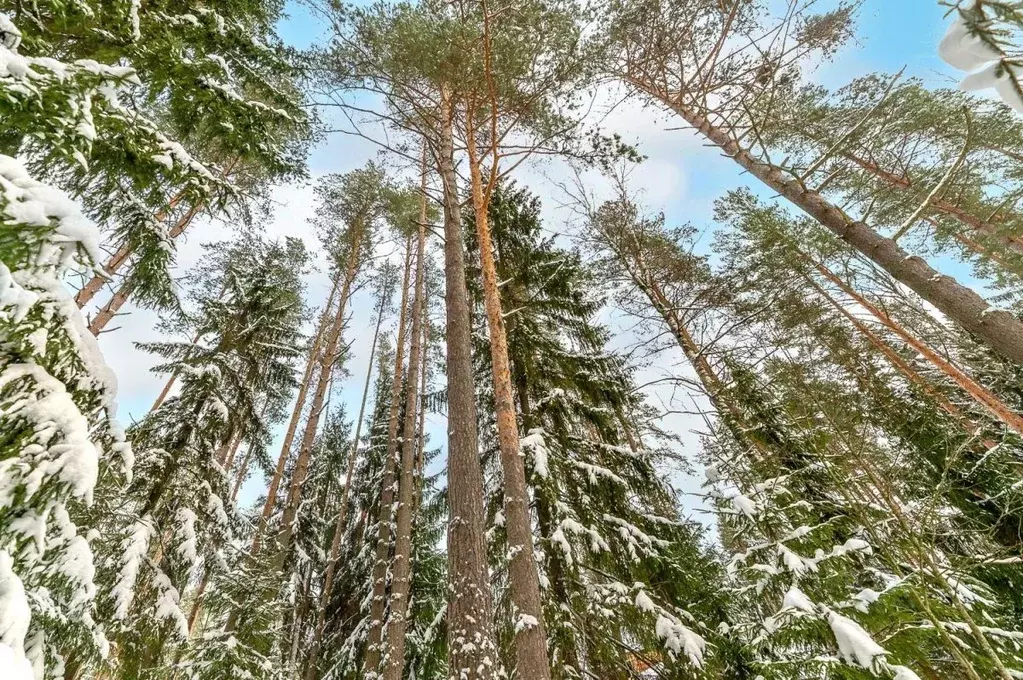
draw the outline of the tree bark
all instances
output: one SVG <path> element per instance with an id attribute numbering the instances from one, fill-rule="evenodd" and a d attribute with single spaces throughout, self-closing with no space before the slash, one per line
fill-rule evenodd
<path id="1" fill-rule="evenodd" d="M 480 163 L 475 143 L 474 129 L 471 120 L 465 127 L 473 204 L 482 274 L 484 299 L 490 341 L 496 420 L 504 485 L 504 508 L 509 556 L 509 577 L 510 595 L 517 617 L 514 623 L 516 671 L 519 677 L 540 680 L 549 680 L 550 674 L 537 567 L 533 547 L 531 518 L 512 387 L 505 326 L 496 272 Z"/>
<path id="2" fill-rule="evenodd" d="M 818 192 L 807 188 L 797 179 L 789 179 L 784 169 L 771 163 L 758 160 L 736 142 L 724 129 L 714 125 L 706 118 L 669 95 L 637 79 L 629 78 L 630 83 L 666 105 L 742 167 L 868 258 L 1003 356 L 1019 364 L 1023 364 L 1023 322 L 1010 312 L 993 308 L 973 290 L 938 272 L 920 257 L 909 255 L 891 239 L 881 236 L 865 223 L 853 220 Z"/>
<path id="3" fill-rule="evenodd" d="M 99 310 L 94 318 L 90 321 L 89 330 L 94 336 L 98 336 L 110 321 L 114 318 L 136 288 L 130 279 L 122 282 L 120 286 L 106 305 Z M 168 238 L 172 240 L 181 234 L 191 222 L 200 209 L 201 205 L 191 206 L 188 211 L 168 233 Z M 88 297 L 89 301 L 96 293 L 92 293 Z M 83 288 L 83 292 L 87 289 Z"/>
<path id="4" fill-rule="evenodd" d="M 361 266 L 361 245 L 368 226 L 363 223 L 364 217 L 357 217 L 349 227 L 350 251 L 342 286 L 338 301 L 338 310 L 329 332 L 320 358 L 317 382 L 299 449 L 286 503 L 284 509 L 280 533 L 278 563 L 282 566 L 289 548 L 301 498 L 301 493 L 311 460 L 314 441 L 324 406 L 324 401 L 331 383 L 335 364 L 339 357 L 339 346 L 352 284 Z"/>
<path id="5" fill-rule="evenodd" d="M 379 304 L 376 324 L 371 346 L 367 371 L 352 447 L 347 467 L 345 484 L 342 494 L 338 516 L 330 549 L 330 555 L 325 572 L 319 607 L 317 622 L 311 647 L 307 662 L 306 680 L 314 680 L 326 619 L 326 612 L 332 592 L 343 531 L 350 505 L 351 489 L 367 399 L 370 388 L 376 348 L 388 292 L 382 290 Z"/>
<path id="6" fill-rule="evenodd" d="M 322 343 L 326 335 L 331 311 L 340 281 L 340 271 L 334 277 L 330 294 L 312 343 L 303 377 L 300 383 L 295 405 L 284 439 L 274 473 L 270 482 L 261 515 L 255 531 L 250 553 L 255 556 L 260 551 L 262 536 L 272 514 L 296 432 L 305 404 L 313 373 L 319 357 Z"/>
<path id="7" fill-rule="evenodd" d="M 406 242 L 406 258 L 401 300 L 389 413 L 387 443 L 381 487 L 374 563 L 372 575 L 372 594 L 367 645 L 364 661 L 364 678 L 378 678 L 382 652 L 383 617 L 386 601 L 387 570 L 390 542 L 390 529 L 393 509 L 399 406 L 404 366 L 404 350 L 407 320 L 408 292 L 411 274 L 412 240 L 411 235 Z"/>
<path id="8" fill-rule="evenodd" d="M 843 280 L 822 264 L 814 261 L 807 256 L 802 256 L 824 277 L 843 291 L 868 311 L 884 326 L 905 342 L 967 393 L 977 403 L 1015 432 L 1023 436 L 1023 417 L 1013 411 L 994 394 L 974 380 L 950 361 L 943 358 L 929 346 L 892 319 L 883 311 L 857 292 Z"/>
<path id="9" fill-rule="evenodd" d="M 485 540 L 485 514 L 483 477 L 478 448 L 477 412 L 471 350 L 471 319 L 466 286 L 460 206 L 453 154 L 453 116 L 450 91 L 442 91 L 440 112 L 441 130 L 434 153 L 443 188 L 444 230 L 447 386 L 448 390 L 448 482 L 449 521 L 447 539 L 450 589 L 447 614 L 449 659 L 449 675 L 464 680 L 490 680 L 498 676 L 497 653 L 493 628 L 493 616 Z"/>
<path id="10" fill-rule="evenodd" d="M 412 515 L 416 485 L 414 477 L 414 463 L 416 447 L 417 408 L 419 404 L 419 387 L 420 355 L 422 348 L 422 325 L 425 270 L 425 251 L 427 210 L 425 152 L 424 147 L 423 158 L 420 211 L 417 241 L 417 260 L 412 315 L 411 341 L 408 362 L 408 371 L 402 441 L 400 475 L 398 485 L 398 501 L 395 523 L 395 547 L 391 571 L 390 615 L 388 621 L 388 653 L 384 663 L 383 680 L 402 680 L 405 658 L 408 597 L 410 592 Z"/>

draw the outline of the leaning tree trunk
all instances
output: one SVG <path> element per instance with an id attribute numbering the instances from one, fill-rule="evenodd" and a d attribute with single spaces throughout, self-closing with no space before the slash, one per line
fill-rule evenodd
<path id="1" fill-rule="evenodd" d="M 449 659 L 449 675 L 464 680 L 491 680 L 499 675 L 485 540 L 485 516 L 483 474 L 479 458 L 477 414 L 471 347 L 471 319 L 466 286 L 460 206 L 453 155 L 453 116 L 449 91 L 441 95 L 441 131 L 434 153 L 443 188 L 444 228 L 447 385 L 448 389 L 448 483 L 449 520 L 447 540 L 450 587 L 447 614 Z"/>
<path id="2" fill-rule="evenodd" d="M 1017 253 L 1023 253 L 1023 236 L 1017 236 L 1001 234 L 996 224 L 989 220 L 978 217 L 968 212 L 955 204 L 935 196 L 928 205 L 935 210 L 954 218 L 974 232 L 994 239 L 1002 246 Z M 914 190 L 915 186 L 909 178 L 887 171 L 876 164 L 851 153 L 843 153 L 842 156 L 866 172 L 890 186 L 909 192 Z"/>
<path id="3" fill-rule="evenodd" d="M 886 313 L 857 292 L 848 284 L 825 266 L 800 253 L 801 256 L 825 278 L 838 287 L 858 304 L 864 308 L 884 326 L 920 354 L 936 368 L 944 374 L 988 412 L 1018 434 L 1023 435 L 1023 418 L 1011 409 L 1000 399 L 986 388 L 975 381 L 961 369 L 941 356 L 934 350 L 895 321 Z"/>
<path id="4" fill-rule="evenodd" d="M 134 283 L 130 279 L 122 282 L 120 286 L 106 305 L 101 308 L 89 323 L 89 330 L 94 336 L 98 336 L 115 316 L 134 291 L 135 287 Z M 189 209 L 168 233 L 168 238 L 172 240 L 178 237 L 190 224 L 201 208 L 201 204 L 197 204 Z M 82 293 L 87 289 L 83 288 Z M 92 284 L 91 280 L 88 285 Z M 88 299 L 92 298 L 91 294 Z"/>
<path id="5" fill-rule="evenodd" d="M 724 129 L 715 125 L 707 118 L 670 95 L 630 77 L 629 82 L 642 91 L 657 99 L 674 111 L 703 136 L 717 146 L 742 167 L 776 192 L 787 199 L 942 312 L 1003 356 L 1019 364 L 1023 364 L 1023 322 L 1010 312 L 993 308 L 973 290 L 938 272 L 920 257 L 909 255 L 892 240 L 879 234 L 866 224 L 852 219 L 818 192 L 807 188 L 802 182 L 790 178 L 782 167 L 755 158 Z"/>
<path id="6" fill-rule="evenodd" d="M 261 515 L 255 529 L 250 553 L 256 556 L 260 551 L 262 537 L 273 511 L 299 422 L 305 406 L 307 395 L 323 341 L 326 336 L 330 314 L 340 281 L 340 271 L 333 278 L 332 288 L 310 349 L 306 366 L 299 388 L 293 412 L 284 439 L 274 473 L 271 478 Z"/>
<path id="7" fill-rule="evenodd" d="M 507 339 L 495 266 L 480 164 L 475 146 L 474 130 L 471 121 L 467 126 L 467 140 L 472 197 L 479 247 L 484 299 L 491 351 L 495 414 L 503 475 L 505 526 L 510 558 L 508 567 L 510 597 L 518 618 L 514 621 L 516 671 L 519 677 L 540 680 L 549 680 L 550 673 L 537 568 L 533 546 L 529 499 L 521 453 L 508 354 Z"/>
<path id="8" fill-rule="evenodd" d="M 342 287 L 338 299 L 338 310 L 329 332 L 320 358 L 317 382 L 299 449 L 283 514 L 279 540 L 278 564 L 282 567 L 288 551 L 301 500 L 301 494 L 311 460 L 314 441 L 335 365 L 340 353 L 339 348 L 347 304 L 351 293 L 351 287 L 361 265 L 360 255 L 362 242 L 367 225 L 363 224 L 361 217 L 357 217 L 349 227 L 350 251 Z"/>
<path id="9" fill-rule="evenodd" d="M 364 678 L 377 677 L 382 653 L 383 618 L 386 601 L 386 585 L 394 491 L 395 461 L 397 450 L 397 433 L 401 388 L 403 379 L 405 334 L 407 322 L 408 290 L 411 273 L 412 236 L 406 242 L 406 260 L 401 299 L 394 368 L 391 389 L 391 400 L 389 410 L 387 444 L 380 493 L 380 501 L 377 528 L 377 539 L 372 577 L 372 594 L 366 652 L 364 662 Z"/>
<path id="10" fill-rule="evenodd" d="M 382 291 L 377 312 L 377 319 L 371 346 L 367 371 L 353 442 L 347 467 L 345 484 L 342 494 L 338 516 L 333 536 L 320 599 L 316 628 L 307 662 L 306 680 L 315 680 L 317 664 L 326 621 L 326 612 L 332 592 L 343 531 L 346 522 L 350 504 L 351 489 L 361 432 L 371 380 L 377 343 L 388 292 Z"/>
<path id="11" fill-rule="evenodd" d="M 971 434 L 980 430 L 980 425 L 969 417 L 949 400 L 940 390 L 921 375 L 893 348 L 808 275 L 805 276 L 806 281 L 828 304 L 845 318 L 879 351 L 906 377 L 909 382 L 919 388 L 934 400 L 937 405 L 960 424 L 967 433 Z M 997 444 L 993 441 L 985 439 L 983 443 L 988 450 Z"/>
<path id="12" fill-rule="evenodd" d="M 405 659 L 408 599 L 410 588 L 412 537 L 412 511 L 416 503 L 415 498 L 416 482 L 414 476 L 416 444 L 417 410 L 419 403 L 419 376 L 422 345 L 422 327 L 425 269 L 426 211 L 426 174 L 424 149 L 421 191 L 421 202 L 417 241 L 417 262 L 412 314 L 411 342 L 409 351 L 405 409 L 403 428 L 398 500 L 395 522 L 395 546 L 391 572 L 390 614 L 388 620 L 388 651 L 383 671 L 383 680 L 402 680 Z"/>

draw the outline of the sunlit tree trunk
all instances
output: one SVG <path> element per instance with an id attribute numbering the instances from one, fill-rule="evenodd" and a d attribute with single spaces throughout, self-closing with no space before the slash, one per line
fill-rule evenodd
<path id="1" fill-rule="evenodd" d="M 505 521 L 509 560 L 509 590 L 517 617 L 514 621 L 516 672 L 522 678 L 550 679 L 550 672 L 537 569 L 533 546 L 531 521 L 523 458 L 520 454 L 520 444 L 508 354 L 507 339 L 494 260 L 482 175 L 476 145 L 474 126 L 471 117 L 466 126 L 467 151 L 469 156 L 470 186 L 479 245 L 484 301 L 489 332 L 494 392 L 494 404 L 503 476 Z"/>

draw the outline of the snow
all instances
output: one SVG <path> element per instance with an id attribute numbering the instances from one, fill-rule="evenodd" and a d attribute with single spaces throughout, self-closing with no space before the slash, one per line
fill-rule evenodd
<path id="1" fill-rule="evenodd" d="M 640 611 L 654 613 L 657 611 L 657 607 L 644 590 L 639 590 L 636 595 L 635 600 L 635 605 Z"/>
<path id="2" fill-rule="evenodd" d="M 894 673 L 892 680 L 920 680 L 919 676 L 913 671 L 906 666 L 896 665 L 889 665 L 887 669 Z"/>
<path id="3" fill-rule="evenodd" d="M 515 632 L 519 633 L 525 630 L 533 629 L 538 627 L 539 623 L 536 617 L 528 614 L 521 613 L 516 617 Z"/>
<path id="4" fill-rule="evenodd" d="M 993 88 L 1004 102 L 1008 104 L 1018 112 L 1023 113 L 1023 102 L 1010 75 L 1009 67 L 1003 61 L 995 61 L 982 69 L 964 78 L 960 84 L 960 88 L 967 91 L 975 91 Z"/>
<path id="5" fill-rule="evenodd" d="M 177 547 L 177 552 L 187 564 L 193 566 L 198 562 L 197 545 L 197 539 L 195 531 L 196 514 L 190 509 L 186 507 L 182 507 L 177 510 L 176 515 L 176 519 L 178 526 L 178 535 L 181 541 Z"/>
<path id="6" fill-rule="evenodd" d="M 36 675 L 30 662 L 25 658 L 24 654 L 4 643 L 0 642 L 0 667 L 3 671 L 3 676 L 4 680 L 36 680 Z"/>
<path id="7" fill-rule="evenodd" d="M 967 24 L 962 16 L 957 16 L 940 42 L 938 48 L 939 57 L 946 63 L 959 70 L 966 71 L 973 71 L 982 67 L 990 62 L 1002 58 L 999 53 L 981 40 L 978 36 L 971 33 Z"/>
<path id="8" fill-rule="evenodd" d="M 679 622 L 662 613 L 658 617 L 655 628 L 657 636 L 664 641 L 665 646 L 671 656 L 676 657 L 680 654 L 684 653 L 692 664 L 697 667 L 702 667 L 706 643 L 703 638 Z"/>
<path id="9" fill-rule="evenodd" d="M 1023 99 L 1014 82 L 1014 75 L 1018 81 L 1020 75 L 1012 70 L 1016 67 L 1000 51 L 982 40 L 975 26 L 971 27 L 960 13 L 949 28 L 938 47 L 938 54 L 941 59 L 955 68 L 970 73 L 960 83 L 961 89 L 971 91 L 994 88 L 1002 100 L 1018 112 L 1023 114 Z M 998 31 L 997 27 L 988 27 L 991 33 Z"/>
<path id="10" fill-rule="evenodd" d="M 529 431 L 526 436 L 520 440 L 520 447 L 522 451 L 529 451 L 532 455 L 533 472 L 537 476 L 545 479 L 549 477 L 549 452 L 544 439 L 545 431 L 541 428 L 534 428 Z"/>
<path id="11" fill-rule="evenodd" d="M 23 654 L 24 640 L 29 627 L 31 614 L 23 584 L 13 570 L 13 557 L 5 550 L 0 550 L 0 643 L 13 650 L 17 654 Z"/>
<path id="12" fill-rule="evenodd" d="M 140 568 L 147 554 L 149 541 L 152 534 L 152 529 L 148 520 L 144 519 L 135 523 L 128 537 L 123 540 L 121 545 L 124 555 L 118 581 L 111 592 L 115 605 L 114 619 L 122 620 L 127 616 L 128 610 L 134 597 L 134 590 Z"/>
<path id="13" fill-rule="evenodd" d="M 875 642 L 868 633 L 856 622 L 833 611 L 829 611 L 827 615 L 828 622 L 839 646 L 840 656 L 847 664 L 869 670 L 874 668 L 876 660 L 882 659 L 887 654 L 886 650 Z"/>
<path id="14" fill-rule="evenodd" d="M 797 586 L 793 585 L 786 593 L 783 599 L 783 608 L 789 608 L 811 613 L 815 612 L 816 608 L 813 603 Z"/>

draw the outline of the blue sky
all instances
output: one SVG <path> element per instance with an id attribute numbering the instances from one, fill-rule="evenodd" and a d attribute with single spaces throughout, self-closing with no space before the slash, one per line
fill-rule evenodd
<path id="1" fill-rule="evenodd" d="M 736 165 L 705 146 L 688 131 L 673 129 L 679 122 L 657 112 L 633 106 L 616 112 L 608 121 L 608 127 L 636 145 L 649 159 L 637 168 L 632 178 L 645 189 L 644 200 L 650 210 L 664 211 L 670 223 L 690 222 L 701 228 L 709 227 L 713 201 L 730 189 L 746 185 L 751 178 L 740 175 Z M 872 72 L 894 73 L 905 66 L 907 75 L 918 77 L 934 87 L 954 86 L 958 75 L 938 59 L 935 49 L 945 29 L 944 9 L 934 0 L 865 0 L 859 14 L 857 37 L 833 62 L 822 65 L 811 77 L 827 87 L 838 87 L 855 77 Z M 351 170 L 374 158 L 378 150 L 364 140 L 340 134 L 329 136 L 310 156 L 310 182 L 277 188 L 272 195 L 278 207 L 273 220 L 266 225 L 267 236 L 300 235 L 314 248 L 318 247 L 307 222 L 314 212 L 312 185 L 324 174 Z M 139 310 L 121 319 L 122 331 L 102 335 L 101 345 L 121 384 L 122 418 L 143 416 L 164 380 L 147 372 L 155 362 L 133 346 L 133 341 L 155 339 L 155 314 Z M 346 402 L 349 415 L 357 412 L 372 330 L 372 302 L 365 292 L 353 299 L 354 316 L 346 337 L 355 352 L 348 366 L 352 376 L 340 382 L 333 399 Z M 556 208 L 561 198 L 553 187 L 556 181 L 567 177 L 565 165 L 551 162 L 521 169 L 516 180 L 532 188 L 544 202 L 545 227 L 554 232 L 568 231 L 569 214 Z M 321 21 L 304 6 L 293 1 L 279 28 L 283 40 L 303 49 L 326 37 Z M 180 248 L 178 270 L 183 273 L 202 257 L 201 243 L 232 236 L 226 225 L 211 223 L 198 226 Z M 690 371 L 680 357 L 658 358 L 658 367 L 646 367 L 637 381 Z M 321 305 L 327 294 L 327 279 L 322 272 L 309 277 L 310 304 Z M 688 450 L 698 445 L 690 430 L 701 428 L 702 422 L 679 421 L 668 424 L 683 435 Z M 432 416 L 430 429 L 433 443 L 443 443 L 445 422 L 441 418 Z M 250 501 L 263 490 L 263 481 L 255 478 L 247 484 L 241 500 Z M 944 272 L 963 278 L 969 277 L 962 265 L 938 261 Z M 680 478 L 682 488 L 695 488 L 692 479 Z M 650 394 L 655 404 L 664 401 L 666 395 Z M 392 322 L 384 332 L 394 332 Z"/>

